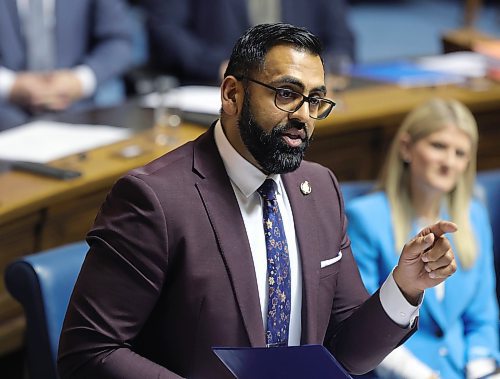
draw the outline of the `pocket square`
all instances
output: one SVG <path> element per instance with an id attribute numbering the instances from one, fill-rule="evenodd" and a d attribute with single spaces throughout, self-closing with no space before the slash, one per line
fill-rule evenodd
<path id="1" fill-rule="evenodd" d="M 321 261 L 321 268 L 323 268 L 331 265 L 339 261 L 342 257 L 342 253 L 343 252 L 339 251 L 338 255 L 332 258 L 327 260 Z"/>

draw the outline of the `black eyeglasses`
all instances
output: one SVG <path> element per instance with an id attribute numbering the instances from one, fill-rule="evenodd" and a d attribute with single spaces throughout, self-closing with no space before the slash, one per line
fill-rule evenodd
<path id="1" fill-rule="evenodd" d="M 335 105 L 334 101 L 316 96 L 306 96 L 298 92 L 292 90 L 288 88 L 274 87 L 254 79 L 242 76 L 236 79 L 241 80 L 247 80 L 255 83 L 275 91 L 275 96 L 274 103 L 277 108 L 288 113 L 294 113 L 300 109 L 304 102 L 308 102 L 309 106 L 309 116 L 314 119 L 323 119 L 327 117 Z"/>

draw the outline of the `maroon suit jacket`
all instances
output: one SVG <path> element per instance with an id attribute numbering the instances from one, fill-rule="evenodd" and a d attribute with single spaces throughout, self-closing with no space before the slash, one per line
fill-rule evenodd
<path id="1" fill-rule="evenodd" d="M 232 378 L 230 374 L 212 351 L 213 346 L 265 346 L 265 335 L 252 256 L 238 204 L 214 141 L 212 128 L 199 138 L 141 168 L 132 171 L 117 182 L 106 199 L 88 236 L 90 249 L 72 295 L 61 336 L 59 352 L 59 369 L 62 378 Z M 303 162 L 299 170 L 282 176 L 293 212 L 303 275 L 302 344 L 324 344 L 347 369 L 354 373 L 366 372 L 378 364 L 384 356 L 411 334 L 413 330 L 399 327 L 384 312 L 377 293 L 370 298 L 364 288 L 350 250 L 342 199 L 336 179 L 329 170 L 315 163 Z M 344 257 L 336 263 L 321 269 L 320 262 L 336 256 L 341 249 Z M 312 192 L 308 195 L 301 194 L 300 185 L 305 179 L 311 184 Z"/>

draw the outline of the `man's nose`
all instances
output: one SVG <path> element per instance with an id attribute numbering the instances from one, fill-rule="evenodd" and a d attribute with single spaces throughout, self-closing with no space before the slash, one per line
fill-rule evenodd
<path id="1" fill-rule="evenodd" d="M 309 107 L 309 103 L 305 101 L 303 103 L 295 112 L 291 113 L 291 115 L 290 119 L 294 119 L 299 121 L 305 124 L 309 121 L 309 114 L 310 116 Z"/>

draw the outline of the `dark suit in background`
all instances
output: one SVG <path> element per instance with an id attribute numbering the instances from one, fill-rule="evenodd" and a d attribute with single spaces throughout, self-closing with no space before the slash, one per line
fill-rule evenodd
<path id="1" fill-rule="evenodd" d="M 247 8 L 247 0 L 145 0 L 144 3 L 149 14 L 148 26 L 151 45 L 151 56 L 154 63 L 159 68 L 178 77 L 185 83 L 204 83 L 212 84 L 220 82 L 219 71 L 221 63 L 229 58 L 233 46 L 237 39 L 251 24 Z M 281 0 L 282 21 L 298 26 L 303 26 L 319 37 L 324 45 L 325 55 L 349 55 L 353 61 L 355 57 L 354 37 L 348 22 L 348 6 L 344 0 Z"/>
<path id="2" fill-rule="evenodd" d="M 119 77 L 129 67 L 132 57 L 132 47 L 129 18 L 127 7 L 122 0 L 55 0 L 55 69 L 70 68 L 80 65 L 88 65 L 96 77 L 97 89 L 103 84 Z M 19 14 L 16 0 L 1 0 L 0 5 L 0 66 L 16 72 L 21 72 L 27 70 L 27 58 L 23 27 Z M 0 129 L 27 121 L 30 116 L 28 112 L 5 99 L 0 99 Z M 92 99 L 85 99 L 73 106 L 92 106 Z"/>

